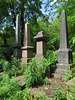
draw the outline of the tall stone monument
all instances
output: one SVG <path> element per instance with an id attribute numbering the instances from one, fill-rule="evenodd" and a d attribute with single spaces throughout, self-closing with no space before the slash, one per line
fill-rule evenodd
<path id="1" fill-rule="evenodd" d="M 48 37 L 43 31 L 41 31 L 34 37 L 37 41 L 36 46 L 36 56 L 35 57 L 38 62 L 40 59 L 41 58 L 43 58 L 43 56 L 46 56 L 47 45 L 46 41 Z"/>
<path id="2" fill-rule="evenodd" d="M 21 40 L 20 27 L 20 18 L 19 13 L 16 17 L 16 26 L 15 39 L 14 52 L 14 56 L 17 58 L 21 58 L 21 52 L 22 54 L 21 49 Z"/>
<path id="3" fill-rule="evenodd" d="M 61 74 L 65 74 L 65 72 L 67 68 L 70 69 L 70 65 L 68 64 L 72 63 L 72 52 L 69 48 L 68 34 L 67 23 L 66 13 L 64 9 L 61 14 L 61 28 L 60 41 L 60 49 L 59 47 L 57 55 L 58 59 L 58 63 L 56 65 L 57 69 L 56 67 L 56 73 Z"/>
<path id="4" fill-rule="evenodd" d="M 24 47 L 20 48 L 22 49 L 22 57 L 21 59 L 22 63 L 24 60 L 27 65 L 33 56 L 33 47 L 31 46 L 30 35 L 30 27 L 29 23 L 27 23 L 25 24 L 25 28 L 24 41 Z"/>

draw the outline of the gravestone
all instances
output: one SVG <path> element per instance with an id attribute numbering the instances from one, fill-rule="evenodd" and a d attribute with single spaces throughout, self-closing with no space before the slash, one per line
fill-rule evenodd
<path id="1" fill-rule="evenodd" d="M 19 58 L 21 58 L 21 54 L 22 56 L 21 52 L 22 54 L 21 49 L 21 40 L 20 27 L 20 18 L 19 13 L 16 18 L 16 26 L 15 39 L 14 52 L 14 57 Z"/>
<path id="2" fill-rule="evenodd" d="M 30 35 L 30 27 L 29 23 L 27 23 L 25 24 L 25 28 L 24 41 L 24 47 L 20 48 L 22 49 L 22 56 L 21 61 L 23 62 L 24 60 L 27 65 L 28 65 L 29 62 L 33 56 L 33 47 L 31 46 Z"/>
<path id="3" fill-rule="evenodd" d="M 67 68 L 70 69 L 70 65 L 68 64 L 72 63 L 72 52 L 69 48 L 68 34 L 67 23 L 66 13 L 64 9 L 61 14 L 61 28 L 60 41 L 60 47 L 57 54 L 58 62 L 56 65 L 57 69 L 56 67 L 56 73 L 61 74 L 65 74 Z"/>
<path id="4" fill-rule="evenodd" d="M 36 47 L 36 56 L 35 57 L 38 62 L 40 59 L 41 58 L 43 58 L 43 56 L 46 56 L 47 45 L 45 44 L 47 44 L 46 41 L 48 37 L 43 31 L 39 32 L 34 38 L 37 40 Z"/>

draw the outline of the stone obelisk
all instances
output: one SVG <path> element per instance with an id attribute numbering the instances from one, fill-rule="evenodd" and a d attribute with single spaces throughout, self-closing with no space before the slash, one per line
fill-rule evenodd
<path id="1" fill-rule="evenodd" d="M 31 46 L 30 35 L 30 27 L 29 23 L 27 23 L 25 24 L 25 28 L 24 41 L 24 47 L 20 48 L 22 49 L 22 56 L 21 61 L 23 62 L 24 60 L 27 65 L 28 65 L 29 62 L 33 56 L 33 47 Z"/>
<path id="2" fill-rule="evenodd" d="M 70 69 L 70 65 L 68 64 L 72 63 L 72 52 L 69 48 L 68 34 L 67 21 L 66 13 L 64 9 L 61 14 L 61 27 L 60 40 L 60 47 L 57 54 L 58 62 L 56 65 L 57 69 L 56 67 L 56 73 L 61 74 L 65 74 L 65 73 L 68 67 L 68 69 Z"/>
<path id="3" fill-rule="evenodd" d="M 19 13 L 16 17 L 16 26 L 15 39 L 14 52 L 14 56 L 17 58 L 21 58 L 21 54 L 22 56 L 21 52 L 22 54 L 21 49 L 21 40 L 20 27 L 20 18 Z"/>

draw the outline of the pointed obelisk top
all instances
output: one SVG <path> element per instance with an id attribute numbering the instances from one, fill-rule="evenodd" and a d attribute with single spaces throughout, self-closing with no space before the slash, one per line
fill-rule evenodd
<path id="1" fill-rule="evenodd" d="M 30 46 L 30 26 L 28 22 L 25 24 L 25 28 L 24 41 L 24 46 Z"/>
<path id="2" fill-rule="evenodd" d="M 16 34 L 15 39 L 15 44 L 17 45 L 21 45 L 21 41 L 20 28 L 20 17 L 19 13 L 16 17 L 16 32 L 15 36 Z"/>
<path id="3" fill-rule="evenodd" d="M 68 33 L 67 24 L 66 11 L 64 9 L 61 14 L 61 28 L 60 41 L 60 48 L 64 48 L 62 49 L 67 48 L 68 48 L 69 43 L 68 42 Z"/>

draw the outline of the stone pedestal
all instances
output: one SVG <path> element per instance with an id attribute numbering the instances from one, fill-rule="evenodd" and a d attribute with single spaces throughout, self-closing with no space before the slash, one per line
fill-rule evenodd
<path id="1" fill-rule="evenodd" d="M 61 28 L 60 41 L 60 47 L 57 53 L 58 63 L 56 65 L 56 71 L 55 72 L 59 74 L 65 74 L 65 73 L 67 69 L 70 69 L 70 65 L 68 64 L 72 63 L 72 52 L 69 48 L 68 34 L 67 24 L 66 13 L 64 9 L 61 14 Z"/>
<path id="2" fill-rule="evenodd" d="M 19 58 L 20 59 L 22 55 L 21 45 L 14 45 L 14 56 L 18 59 Z"/>
<path id="3" fill-rule="evenodd" d="M 21 57 L 22 63 L 24 60 L 27 65 L 33 56 L 33 47 L 31 46 L 26 46 L 28 47 L 24 47 L 20 48 L 22 49 L 22 59 Z"/>
<path id="4" fill-rule="evenodd" d="M 37 41 L 36 46 L 36 56 L 35 57 L 38 62 L 42 57 L 43 59 L 43 56 L 46 56 L 46 52 L 47 48 L 46 41 L 48 37 L 49 36 L 45 36 L 47 35 L 42 31 L 40 32 L 34 37 Z"/>
<path id="5" fill-rule="evenodd" d="M 24 47 L 20 48 L 22 49 L 22 56 L 21 61 L 23 62 L 24 60 L 27 66 L 29 62 L 33 56 L 33 47 L 31 46 L 30 37 L 30 30 L 29 23 L 27 23 L 25 24 L 25 28 L 24 41 Z"/>
<path id="6" fill-rule="evenodd" d="M 21 16 L 17 15 L 16 20 L 16 26 L 15 39 L 14 52 L 14 58 L 15 56 L 18 60 L 18 57 L 20 59 L 22 55 L 21 44 L 21 40 L 20 27 L 20 17 Z"/>

